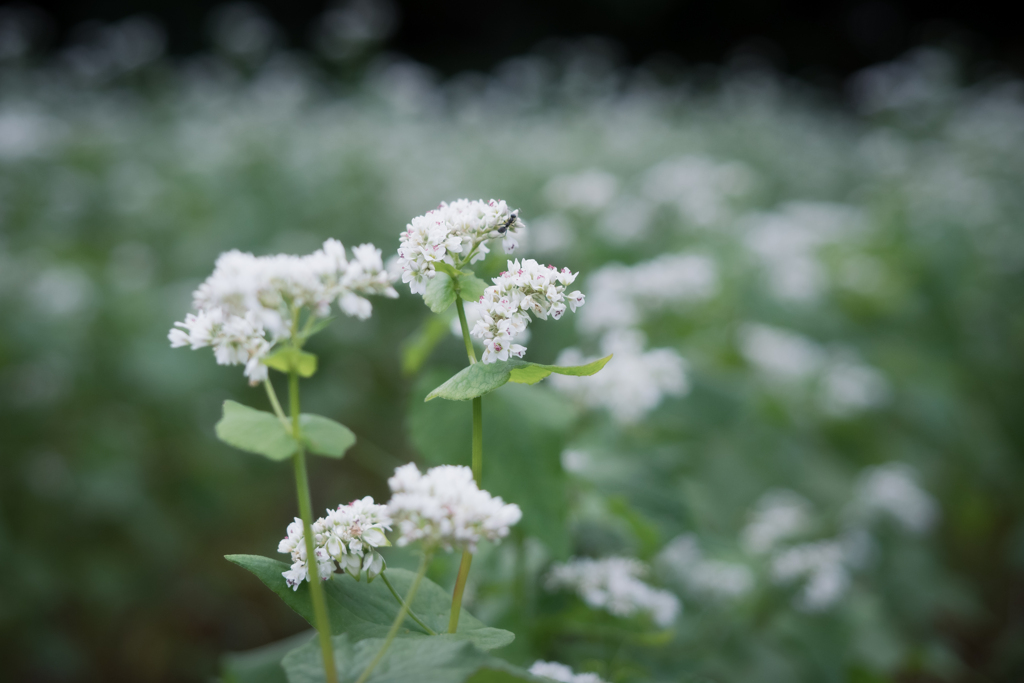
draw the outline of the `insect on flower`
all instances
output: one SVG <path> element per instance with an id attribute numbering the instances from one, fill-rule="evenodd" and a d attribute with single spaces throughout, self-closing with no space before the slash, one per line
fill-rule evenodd
<path id="1" fill-rule="evenodd" d="M 510 215 L 508 219 L 502 225 L 497 228 L 497 232 L 502 235 L 504 235 L 508 229 L 516 223 L 518 217 L 517 212 L 513 211 Z"/>

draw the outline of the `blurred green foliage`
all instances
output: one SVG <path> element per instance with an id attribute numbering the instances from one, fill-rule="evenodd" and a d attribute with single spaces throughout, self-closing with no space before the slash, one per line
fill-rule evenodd
<path id="1" fill-rule="evenodd" d="M 586 47 L 514 60 L 490 75 L 470 74 L 439 84 L 422 67 L 398 60 L 376 62 L 363 78 L 341 84 L 292 53 L 271 53 L 255 68 L 208 55 L 174 67 L 160 62 L 98 74 L 51 63 L 0 68 L 0 539 L 0 657 L 11 680 L 204 680 L 215 673 L 221 652 L 254 648 L 302 631 L 306 625 L 257 582 L 222 558 L 227 552 L 271 555 L 296 507 L 288 467 L 231 450 L 212 432 L 225 398 L 267 410 L 265 394 L 247 386 L 239 368 L 217 367 L 207 351 L 170 350 L 165 335 L 222 250 L 309 252 L 328 236 L 394 251 L 405 222 L 447 198 L 497 196 L 520 208 L 530 230 L 518 254 L 578 270 L 587 306 L 559 323 L 535 323 L 527 359 L 550 364 L 570 345 L 581 359 L 616 351 L 614 361 L 594 378 L 550 378 L 535 387 L 507 385 L 484 399 L 486 487 L 524 508 L 516 536 L 476 558 L 467 605 L 483 622 L 518 634 L 501 655 L 520 665 L 545 657 L 610 680 L 834 681 L 1019 680 L 1024 674 L 1024 404 L 1024 239 L 1024 100 L 1019 83 L 998 81 L 962 88 L 945 56 L 920 52 L 857 77 L 855 114 L 801 85 L 755 70 L 673 75 L 616 69 Z M 303 388 L 303 408 L 350 425 L 359 440 L 344 459 L 310 462 L 316 508 L 367 495 L 387 499 L 386 477 L 404 461 L 469 463 L 469 405 L 421 398 L 464 365 L 463 344 L 413 295 L 376 303 L 370 321 L 338 320 L 310 343 L 321 369 Z M 651 580 L 680 594 L 684 611 L 670 630 L 592 609 L 572 594 L 545 589 L 549 564 L 575 555 L 631 555 L 651 563 Z M 749 528 L 764 494 L 778 488 L 797 495 L 810 520 L 791 541 L 860 540 L 862 553 L 836 570 L 849 581 L 826 606 L 809 610 L 802 582 L 781 580 L 777 550 L 760 552 Z M 870 519 L 856 516 L 879 471 L 921 488 L 895 491 Z M 440 560 L 431 578 L 449 586 L 456 567 Z M 504 267 L 497 253 L 475 268 L 481 278 Z M 409 559 L 394 549 L 388 561 L 402 567 Z M 894 461 L 911 469 L 870 469 Z"/>

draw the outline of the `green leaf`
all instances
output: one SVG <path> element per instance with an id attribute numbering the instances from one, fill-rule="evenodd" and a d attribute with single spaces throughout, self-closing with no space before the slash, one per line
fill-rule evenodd
<path id="1" fill-rule="evenodd" d="M 418 372 L 439 342 L 450 333 L 450 324 L 455 312 L 450 311 L 438 316 L 428 316 L 425 322 L 402 343 L 402 371 L 404 375 L 409 376 Z"/>
<path id="2" fill-rule="evenodd" d="M 479 362 L 468 366 L 432 391 L 425 397 L 424 401 L 430 401 L 438 397 L 450 400 L 467 400 L 481 396 L 502 386 L 509 380 L 511 368 L 508 362 L 497 362 L 489 364 Z"/>
<path id="3" fill-rule="evenodd" d="M 561 466 L 560 455 L 565 446 L 567 433 L 577 416 L 574 408 L 551 390 L 542 387 L 528 387 L 511 384 L 501 391 L 488 395 L 483 404 L 484 451 L 483 488 L 521 507 L 524 517 L 517 528 L 542 541 L 553 556 L 560 559 L 567 557 L 570 547 L 566 518 L 568 506 L 566 476 Z M 420 400 L 436 382 L 440 373 L 432 372 L 424 375 L 414 389 L 408 411 L 408 429 L 413 444 L 430 466 L 442 464 L 470 464 L 472 423 L 470 405 L 454 401 L 432 401 L 427 403 Z"/>
<path id="4" fill-rule="evenodd" d="M 254 409 L 227 399 L 223 405 L 223 416 L 215 427 L 216 436 L 225 443 L 241 450 L 261 455 L 274 460 L 284 460 L 291 456 L 298 448 L 298 443 L 289 433 L 279 419 L 271 413 Z"/>
<path id="5" fill-rule="evenodd" d="M 281 661 L 285 655 L 315 638 L 315 631 L 309 630 L 279 641 L 249 651 L 224 654 L 220 660 L 222 683 L 288 683 Z"/>
<path id="6" fill-rule="evenodd" d="M 454 303 L 457 297 L 452 277 L 442 272 L 437 272 L 433 278 L 428 281 L 424 295 L 424 300 L 432 312 L 437 313 L 442 313 Z"/>
<path id="7" fill-rule="evenodd" d="M 349 428 L 333 420 L 322 416 L 310 414 L 300 414 L 300 423 L 303 440 L 310 452 L 329 457 L 340 458 L 356 443 L 356 436 Z"/>
<path id="8" fill-rule="evenodd" d="M 517 367 L 512 368 L 509 381 L 522 384 L 535 384 L 553 373 L 572 376 L 587 376 L 595 374 L 603 368 L 613 356 L 610 355 L 581 366 L 559 366 L 530 363 Z"/>
<path id="9" fill-rule="evenodd" d="M 477 302 L 483 294 L 488 285 L 471 271 L 464 271 L 458 277 L 459 291 L 459 295 L 464 301 Z"/>
<path id="10" fill-rule="evenodd" d="M 445 634 L 431 637 L 398 638 L 392 642 L 385 656 L 367 679 L 367 683 L 464 683 L 471 680 L 475 683 L 531 682 L 541 680 L 531 676 L 525 671 L 484 653 L 468 642 Z M 376 656 L 383 645 L 385 639 L 375 638 L 354 642 L 346 635 L 332 637 L 336 666 L 340 683 L 350 683 L 357 680 L 367 666 Z M 290 683 L 321 683 L 325 680 L 322 659 L 318 644 L 314 642 L 305 645 L 289 653 L 282 662 Z"/>
<path id="11" fill-rule="evenodd" d="M 333 634 L 347 633 L 353 641 L 385 637 L 400 607 L 383 582 L 359 583 L 346 575 L 337 574 L 323 584 Z M 285 563 L 265 557 L 249 555 L 228 555 L 226 559 L 250 571 L 312 625 L 313 615 L 308 583 L 304 583 L 295 591 L 288 587 L 281 574 L 290 567 Z M 451 594 L 427 579 L 423 579 L 411 607 L 426 624 L 439 633 L 447 630 L 451 601 Z M 482 649 L 488 650 L 508 645 L 515 638 L 511 632 L 488 627 L 463 609 L 460 616 L 458 631 L 454 636 L 466 639 Z M 406 593 L 415 575 L 413 572 L 389 567 L 387 576 L 401 596 Z M 400 633 L 425 635 L 415 623 L 407 619 Z"/>
<path id="12" fill-rule="evenodd" d="M 271 368 L 284 373 L 297 372 L 300 377 L 307 378 L 311 377 L 317 371 L 317 359 L 315 355 L 290 346 L 286 346 L 260 361 Z"/>
<path id="13" fill-rule="evenodd" d="M 592 375 L 602 369 L 613 356 L 609 356 L 581 366 L 559 366 L 538 364 L 517 359 L 487 364 L 481 363 L 471 364 L 432 391 L 425 398 L 426 402 L 440 397 L 450 400 L 468 400 L 488 393 L 510 381 L 522 384 L 534 384 L 553 373 L 576 376 Z"/>

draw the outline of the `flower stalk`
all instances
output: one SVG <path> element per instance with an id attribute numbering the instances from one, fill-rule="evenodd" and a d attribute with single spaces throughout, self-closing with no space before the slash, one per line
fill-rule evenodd
<path id="1" fill-rule="evenodd" d="M 482 487 L 483 445 L 482 420 L 482 397 L 477 397 L 472 400 L 473 408 L 472 454 L 472 469 L 474 478 L 478 486 Z M 456 633 L 461 612 L 462 600 L 472 561 L 472 554 L 467 550 L 463 552 L 454 589 L 448 628 L 448 633 Z M 456 304 L 468 358 L 471 365 L 477 362 L 466 318 L 461 292 L 457 292 Z"/>
<path id="2" fill-rule="evenodd" d="M 309 587 L 314 614 L 314 621 L 319 637 L 327 683 L 337 683 L 337 678 L 331 641 L 331 631 L 322 584 L 319 579 L 315 542 L 312 527 L 312 510 L 310 490 L 305 459 L 305 452 L 301 438 L 299 390 L 299 376 L 294 370 L 289 373 L 289 392 L 292 436 L 298 441 L 299 445 L 292 457 L 293 461 L 300 516 L 303 523 L 307 562 L 310 575 Z"/>
<path id="3" fill-rule="evenodd" d="M 419 569 L 406 595 L 386 637 L 385 641 L 380 650 L 355 683 L 364 683 L 383 658 L 395 637 L 399 628 L 410 611 L 410 607 L 421 582 L 427 570 L 432 554 L 429 550 L 425 550 L 421 562 Z"/>

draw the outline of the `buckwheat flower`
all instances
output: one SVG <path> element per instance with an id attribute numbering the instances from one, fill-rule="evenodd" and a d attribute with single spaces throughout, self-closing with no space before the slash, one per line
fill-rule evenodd
<path id="1" fill-rule="evenodd" d="M 529 673 L 534 676 L 546 678 L 561 683 L 606 683 L 596 674 L 587 672 L 576 674 L 569 666 L 556 662 L 549 662 L 541 660 L 537 660 L 529 669 Z"/>
<path id="2" fill-rule="evenodd" d="M 917 534 L 925 533 L 933 527 L 939 515 L 938 506 L 933 497 L 919 485 L 915 471 L 909 466 L 902 463 L 890 463 L 869 468 L 862 473 L 855 488 L 853 497 L 846 509 L 846 516 L 853 521 L 870 521 L 879 517 L 888 516 L 910 533 Z"/>
<path id="3" fill-rule="evenodd" d="M 425 294 L 427 282 L 436 275 L 436 263 L 444 263 L 457 267 L 482 260 L 490 252 L 486 242 L 501 237 L 505 253 L 512 253 L 518 244 L 516 234 L 522 224 L 517 211 L 510 210 L 506 202 L 493 199 L 489 201 L 460 199 L 450 203 L 443 202 L 435 209 L 412 219 L 400 236 L 398 267 L 402 273 L 402 281 L 409 284 L 412 293 Z"/>
<path id="4" fill-rule="evenodd" d="M 375 549 L 391 545 L 384 532 L 391 530 L 391 521 L 386 506 L 375 504 L 371 496 L 327 510 L 327 515 L 311 524 L 320 579 L 327 580 L 338 567 L 358 580 L 364 571 L 371 582 L 385 567 L 383 559 Z M 309 581 L 307 555 L 302 522 L 298 517 L 287 527 L 287 536 L 279 543 L 278 552 L 290 555 L 293 563 L 290 569 L 283 573 L 288 586 L 296 590 L 302 581 Z"/>
<path id="5" fill-rule="evenodd" d="M 267 378 L 267 369 L 260 362 L 278 342 L 291 336 L 294 316 L 304 308 L 317 317 L 328 317 L 333 302 L 337 301 L 342 312 L 361 319 L 369 318 L 372 308 L 365 295 L 398 296 L 382 263 L 380 250 L 367 243 L 353 249 L 353 259 L 349 261 L 342 243 L 329 238 L 317 252 L 304 256 L 280 254 L 260 257 L 234 250 L 222 254 L 217 260 L 214 271 L 193 294 L 194 313 L 175 325 L 168 336 L 172 347 L 188 346 L 194 349 L 212 346 L 219 364 L 245 364 L 245 376 L 254 384 Z"/>
<path id="6" fill-rule="evenodd" d="M 810 504 L 805 498 L 792 491 L 779 489 L 767 492 L 756 503 L 751 513 L 749 521 L 741 535 L 741 544 L 749 553 L 762 554 L 771 550 L 784 540 L 805 532 L 811 524 Z"/>
<path id="7" fill-rule="evenodd" d="M 421 473 L 414 463 L 410 463 L 396 469 L 388 483 L 393 495 L 387 506 L 399 534 L 397 545 L 402 546 L 419 541 L 429 548 L 439 547 L 447 551 L 458 549 L 474 552 L 480 540 L 498 541 L 508 535 L 510 527 L 518 523 L 522 516 L 520 508 L 514 504 L 507 504 L 500 498 L 478 488 L 470 468 L 463 466 L 441 465 Z"/>
<path id="8" fill-rule="evenodd" d="M 168 335 L 172 348 L 189 346 L 193 350 L 209 346 L 213 348 L 216 362 L 221 365 L 245 365 L 244 375 L 255 385 L 268 377 L 268 368 L 260 362 L 269 352 L 272 346 L 257 316 L 251 313 L 241 316 L 227 314 L 221 309 L 217 308 L 209 311 L 200 310 L 197 314 L 187 314 L 184 322 L 177 322 Z"/>
<path id="9" fill-rule="evenodd" d="M 301 518 L 296 518 L 287 526 L 287 536 L 279 543 L 278 552 L 291 555 L 292 563 L 290 569 L 282 573 L 288 586 L 295 590 L 304 581 L 309 581 L 309 564 L 307 560 L 308 556 L 304 536 L 303 524 Z M 318 575 L 321 581 L 328 579 L 333 573 L 335 569 L 334 562 L 322 546 L 316 546 L 316 552 Z M 321 520 L 313 525 L 314 538 L 318 535 L 318 525 Z"/>
<path id="10" fill-rule="evenodd" d="M 678 598 L 670 592 L 654 588 L 640 579 L 647 573 L 647 565 L 635 559 L 623 557 L 611 557 L 602 559 L 576 558 L 564 564 L 557 564 L 552 567 L 545 584 L 547 590 L 570 589 L 577 593 L 582 600 L 592 608 L 605 610 L 615 616 L 629 617 L 639 614 L 647 614 L 659 627 L 666 628 L 674 622 L 681 608 Z"/>
<path id="11" fill-rule="evenodd" d="M 531 259 L 507 261 L 508 270 L 491 280 L 494 284 L 486 289 L 480 300 L 483 309 L 479 319 L 471 331 L 471 335 L 482 340 L 484 345 L 482 361 L 486 363 L 508 360 L 510 356 L 523 357 L 527 348 L 514 342 L 527 328 L 532 319 L 531 314 L 546 320 L 549 315 L 556 320 L 560 319 L 567 309 L 574 311 L 585 303 L 585 296 L 577 290 L 567 293 L 566 289 L 574 282 L 578 274 L 564 268 L 560 271 L 553 266 L 542 265 Z"/>
<path id="12" fill-rule="evenodd" d="M 749 593 L 754 587 L 755 581 L 753 572 L 748 566 L 739 563 L 705 558 L 694 534 L 683 534 L 672 540 L 656 557 L 655 562 L 660 574 L 673 577 L 680 581 L 690 593 L 704 597 L 730 599 L 739 598 Z"/>
<path id="13" fill-rule="evenodd" d="M 772 579 L 779 584 L 786 584 L 805 578 L 805 583 L 795 599 L 795 606 L 802 611 L 813 612 L 823 611 L 835 605 L 844 595 L 850 583 L 850 576 L 846 564 L 846 554 L 844 546 L 840 541 L 827 540 L 793 546 L 776 554 L 772 562 Z"/>
<path id="14" fill-rule="evenodd" d="M 660 404 L 666 396 L 685 396 L 690 390 L 686 362 L 675 349 L 667 348 L 645 349 L 646 337 L 639 329 L 616 329 L 605 334 L 601 341 L 601 355 L 615 354 L 615 362 L 608 365 L 598 374 L 581 381 L 578 377 L 552 375 L 547 381 L 560 392 L 578 399 L 585 405 L 592 408 L 606 408 L 615 420 L 623 424 L 635 423 Z M 587 356 L 580 349 L 572 347 L 563 350 L 555 362 L 559 365 L 581 365 L 594 360 L 599 356 Z"/>

